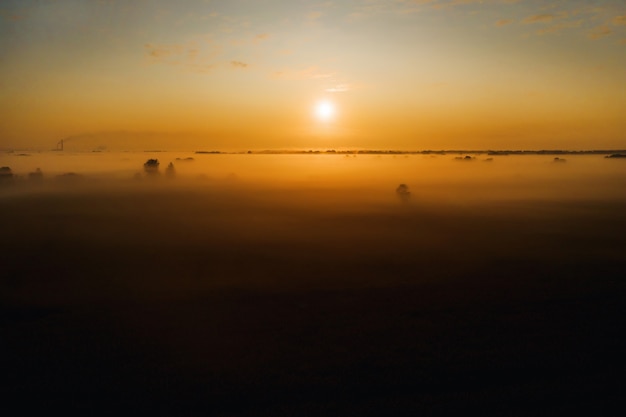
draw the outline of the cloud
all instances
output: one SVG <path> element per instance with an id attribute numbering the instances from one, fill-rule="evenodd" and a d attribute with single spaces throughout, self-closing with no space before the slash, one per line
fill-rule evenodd
<path id="1" fill-rule="evenodd" d="M 522 0 L 452 0 L 445 2 L 437 2 L 431 6 L 436 9 L 447 9 L 459 6 L 463 6 L 472 5 L 476 4 L 482 6 L 491 5 L 508 4 L 512 4 L 517 3 Z M 431 3 L 431 1 L 424 1 L 424 3 Z"/>
<path id="2" fill-rule="evenodd" d="M 177 66 L 193 72 L 206 73 L 210 71 L 214 66 L 212 59 L 218 54 L 219 48 L 209 40 L 204 40 L 201 42 L 190 42 L 187 44 L 144 44 L 144 50 L 149 63 Z"/>
<path id="3" fill-rule="evenodd" d="M 326 89 L 325 91 L 327 92 L 334 93 L 346 92 L 352 89 L 350 84 L 338 84 L 334 86 Z"/>
<path id="4" fill-rule="evenodd" d="M 403 3 L 414 5 L 428 5 L 433 3 L 437 3 L 438 0 L 404 0 Z M 416 9 L 412 9 L 410 10 L 414 10 Z"/>
<path id="5" fill-rule="evenodd" d="M 297 80 L 318 79 L 331 78 L 336 74 L 325 72 L 321 72 L 318 67 L 313 66 L 304 69 L 298 70 L 294 70 L 288 69 L 274 72 L 271 77 L 275 78 L 289 80 Z"/>
<path id="6" fill-rule="evenodd" d="M 536 35 L 543 35 L 559 33 L 564 30 L 578 28 L 582 35 L 595 40 L 606 37 L 619 30 L 613 27 L 626 25 L 626 17 L 618 8 L 608 5 L 601 6 L 589 4 L 585 6 L 574 7 L 564 10 L 558 10 L 568 2 L 561 2 L 559 3 L 554 3 L 542 8 L 542 12 L 537 14 L 531 15 L 521 20 L 522 24 L 531 25 L 536 24 L 541 28 L 536 31 Z"/>
<path id="7" fill-rule="evenodd" d="M 438 10 L 451 10 L 455 8 L 475 5 L 479 7 L 512 4 L 520 2 L 522 0 L 425 0 L 362 0 L 353 10 L 349 17 L 351 20 L 367 17 L 384 13 L 397 13 L 405 15 L 420 12 L 427 8 Z"/>
<path id="8" fill-rule="evenodd" d="M 360 3 L 352 9 L 352 13 L 348 15 L 349 20 L 354 20 L 365 19 L 370 17 L 388 13 L 398 13 L 403 15 L 410 14 L 421 11 L 420 6 L 425 6 L 429 5 L 434 6 L 438 0 L 398 0 L 394 1 L 384 0 L 367 0 Z"/>
<path id="9" fill-rule="evenodd" d="M 436 8 L 448 7 L 453 6 L 463 6 L 469 4 L 481 4 L 485 5 L 496 4 L 511 4 L 518 3 L 522 0 L 451 0 L 447 1 L 435 0 L 399 0 L 403 3 L 424 4 L 437 3 Z"/>
<path id="10" fill-rule="evenodd" d="M 509 24 L 513 22 L 513 20 L 511 19 L 500 19 L 502 20 L 498 20 L 495 24 L 497 27 L 501 27 Z"/>
<path id="11" fill-rule="evenodd" d="M 556 33 L 564 29 L 573 28 L 577 28 L 583 25 L 583 20 L 578 20 L 576 21 L 564 22 L 553 25 L 548 27 L 544 29 L 541 29 L 536 32 L 539 35 L 551 34 Z"/>
<path id="12" fill-rule="evenodd" d="M 161 45 L 145 44 L 144 47 L 148 56 L 156 60 L 160 60 L 165 59 L 169 57 L 181 54 L 184 49 L 182 45 L 175 44 L 165 45 Z"/>
<path id="13" fill-rule="evenodd" d="M 612 19 L 612 21 L 613 25 L 617 26 L 622 25 L 626 25 L 626 15 L 622 15 L 624 16 L 617 16 Z"/>
<path id="14" fill-rule="evenodd" d="M 588 32 L 589 39 L 590 38 L 594 40 L 600 39 L 607 36 L 611 34 L 612 32 L 611 28 L 607 25 L 602 25 L 595 28 Z"/>
<path id="15" fill-rule="evenodd" d="M 256 42 L 260 42 L 265 40 L 269 38 L 271 36 L 267 33 L 263 33 L 255 36 L 255 40 Z"/>
<path id="16" fill-rule="evenodd" d="M 539 15 L 534 15 L 526 17 L 522 22 L 525 24 L 544 23 L 548 23 L 552 22 L 555 17 L 554 15 L 550 14 L 537 14 Z"/>
<path id="17" fill-rule="evenodd" d="M 246 68 L 250 65 L 249 64 L 239 61 L 231 61 L 230 63 L 232 67 L 237 68 Z"/>
<path id="18" fill-rule="evenodd" d="M 479 3 L 482 4 L 483 2 L 483 0 L 452 0 L 444 5 L 451 6 L 466 5 Z"/>

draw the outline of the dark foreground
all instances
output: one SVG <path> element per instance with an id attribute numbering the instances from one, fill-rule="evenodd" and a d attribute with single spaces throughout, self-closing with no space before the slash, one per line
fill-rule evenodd
<path id="1" fill-rule="evenodd" d="M 479 204 L 430 204 L 350 206 L 348 195 L 276 192 L 268 196 L 221 191 L 155 190 L 41 193 L 1 198 L 1 356 L 3 407 L 15 415 L 48 414 L 53 411 L 84 415 L 139 412 L 167 415 L 249 416 L 545 415 L 625 415 L 626 326 L 626 205 L 624 201 L 564 202 L 537 201 Z"/>

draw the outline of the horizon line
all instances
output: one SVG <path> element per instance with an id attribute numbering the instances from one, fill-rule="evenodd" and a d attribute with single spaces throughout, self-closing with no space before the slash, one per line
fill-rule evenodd
<path id="1" fill-rule="evenodd" d="M 214 149 L 202 150 L 139 149 L 111 150 L 107 149 L 77 150 L 49 149 L 45 150 L 25 149 L 15 149 L 0 149 L 0 153 L 9 154 L 17 154 L 21 156 L 27 156 L 26 152 L 41 153 L 53 152 L 74 153 L 98 153 L 117 152 L 158 153 L 173 152 L 201 154 L 383 154 L 394 155 L 463 154 L 513 155 L 526 154 L 550 155 L 563 154 L 617 154 L 626 153 L 626 149 L 587 149 L 583 150 L 553 149 L 443 149 L 435 150 L 431 149 L 417 150 L 377 149 L 339 149 L 327 148 L 289 149 L 279 148 L 275 149 L 237 150 L 220 150 Z"/>

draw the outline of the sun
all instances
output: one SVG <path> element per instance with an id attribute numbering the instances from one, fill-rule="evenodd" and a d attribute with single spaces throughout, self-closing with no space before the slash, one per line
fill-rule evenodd
<path id="1" fill-rule="evenodd" d="M 315 108 L 315 114 L 318 120 L 323 121 L 329 121 L 335 116 L 336 112 L 334 104 L 332 102 L 325 100 L 316 103 Z"/>

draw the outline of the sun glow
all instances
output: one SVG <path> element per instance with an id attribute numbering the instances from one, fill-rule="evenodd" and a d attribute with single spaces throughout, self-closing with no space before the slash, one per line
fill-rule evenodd
<path id="1" fill-rule="evenodd" d="M 335 116 L 336 112 L 335 107 L 333 103 L 329 101 L 321 101 L 316 104 L 315 109 L 315 114 L 318 120 L 323 121 L 329 121 Z"/>

